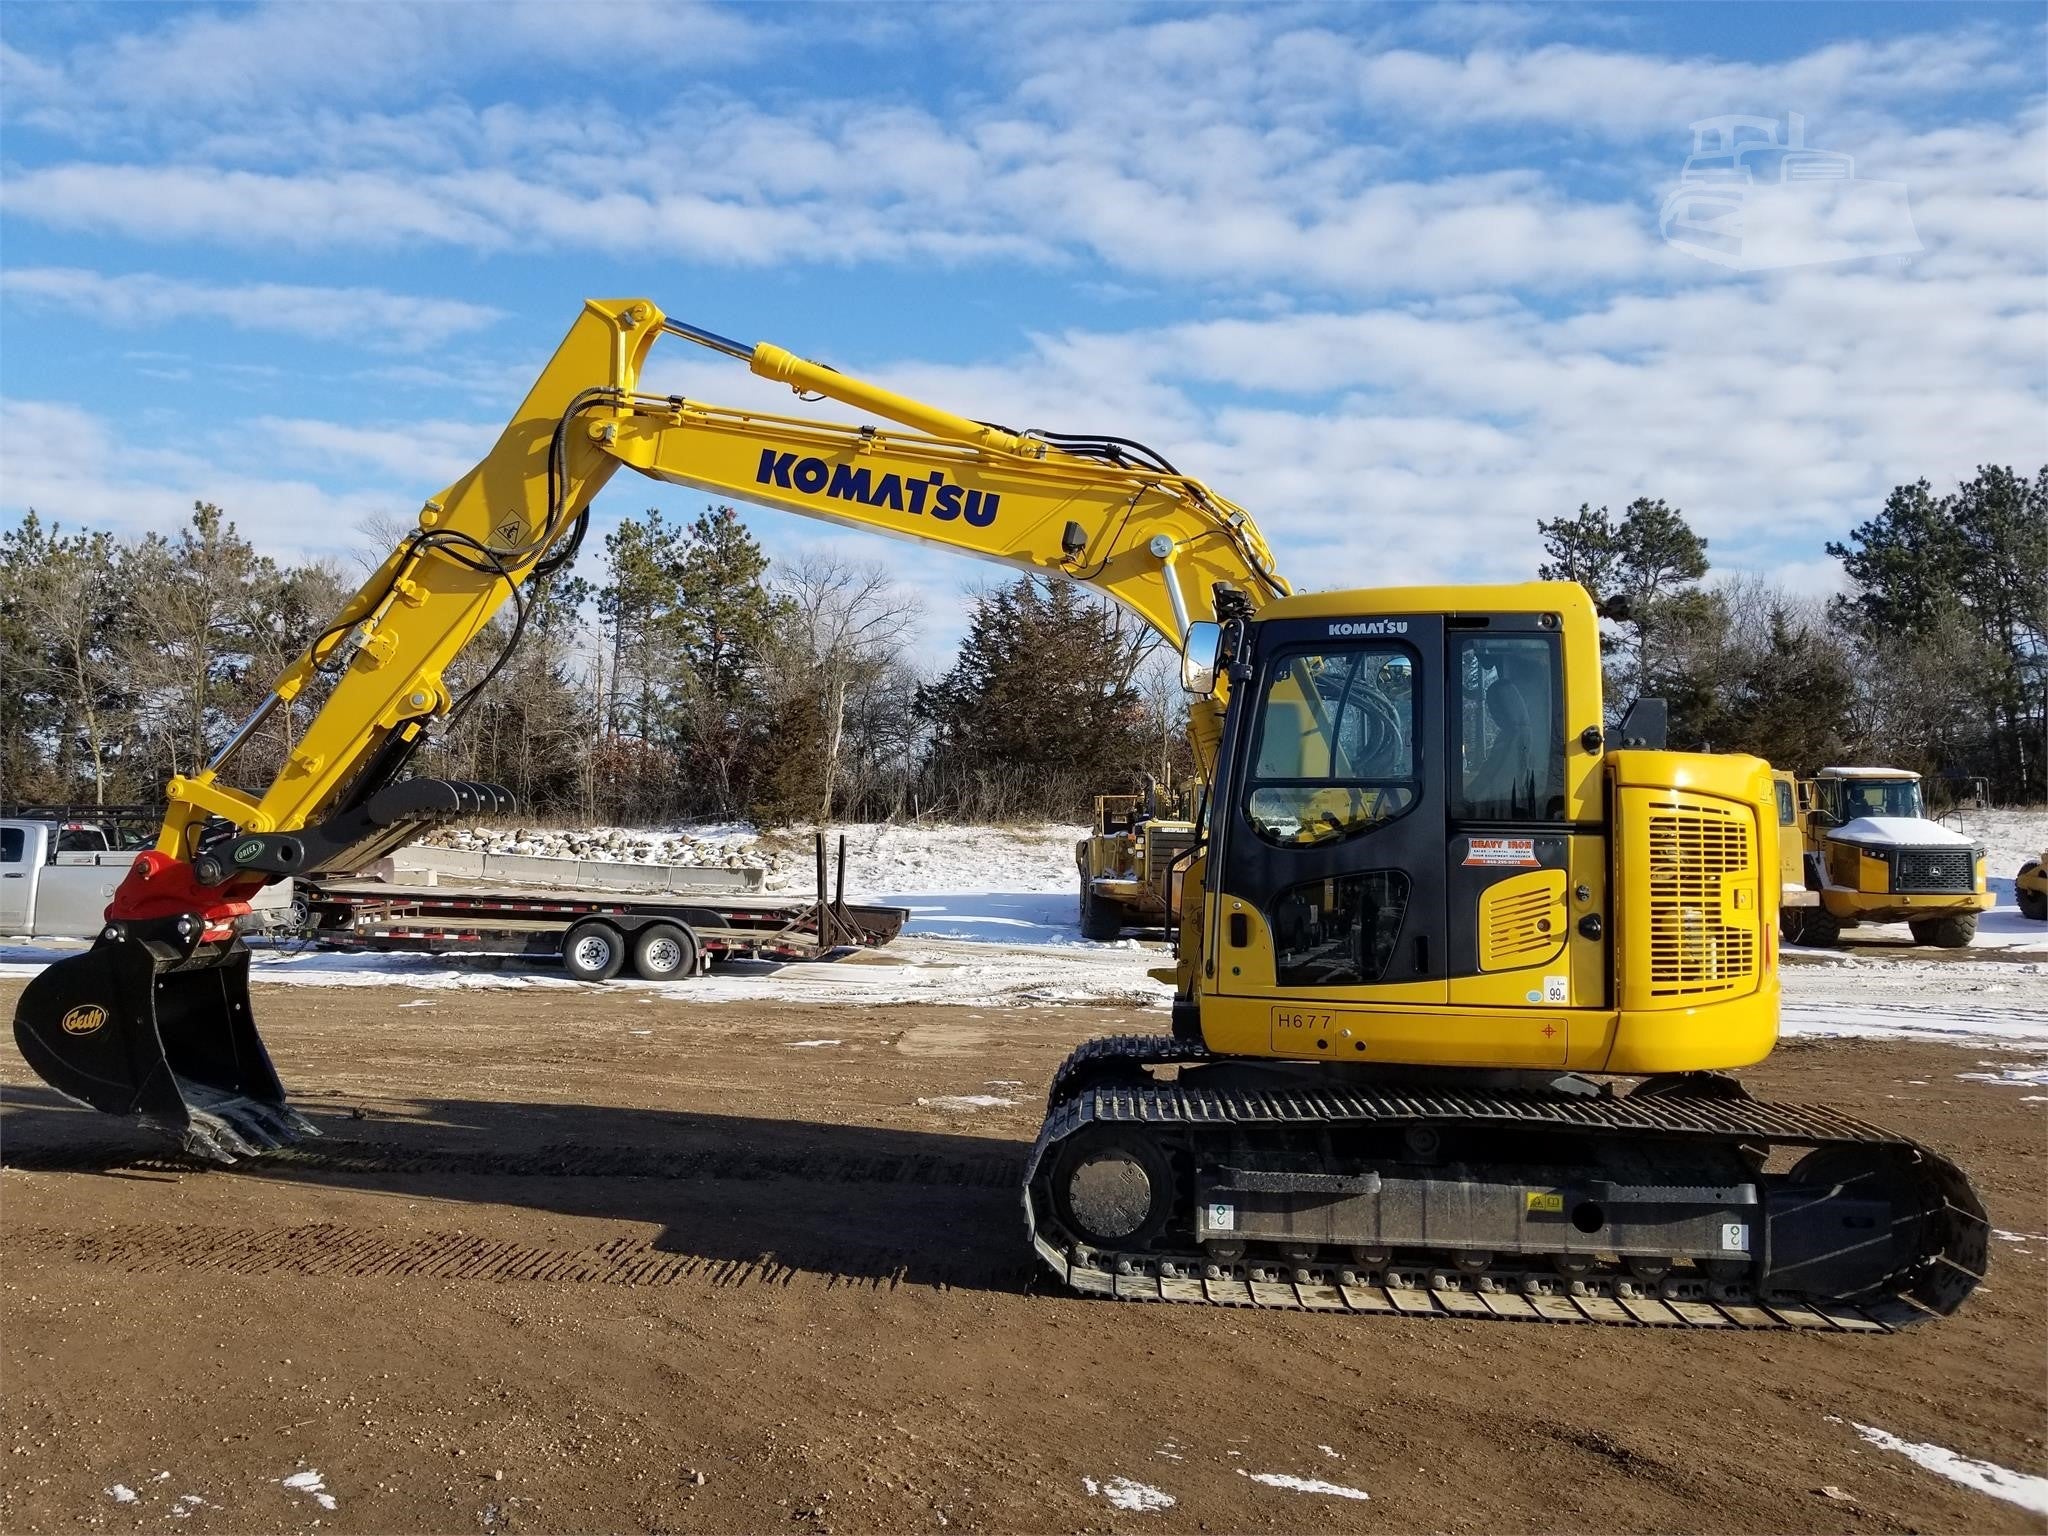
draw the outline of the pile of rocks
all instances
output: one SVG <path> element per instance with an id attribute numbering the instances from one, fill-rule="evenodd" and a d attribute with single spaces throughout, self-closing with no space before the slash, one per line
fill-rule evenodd
<path id="1" fill-rule="evenodd" d="M 751 838 L 732 836 L 704 839 L 685 831 L 654 831 L 609 827 L 587 828 L 506 828 L 500 827 L 440 827 L 420 840 L 424 845 L 474 852 L 680 867 L 769 868 L 771 861 L 751 847 Z"/>

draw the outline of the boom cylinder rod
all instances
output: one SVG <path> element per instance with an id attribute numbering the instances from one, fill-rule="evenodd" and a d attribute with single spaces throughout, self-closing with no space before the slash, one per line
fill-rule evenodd
<path id="1" fill-rule="evenodd" d="M 1184 651 L 1191 626 L 1190 616 L 1171 552 L 1162 559 L 1162 580 L 1172 611 L 1177 631 L 1175 638 L 1176 648 Z"/>
<path id="2" fill-rule="evenodd" d="M 258 705 L 206 765 L 206 772 L 216 772 L 222 769 L 258 730 L 281 701 L 280 695 L 273 690 L 263 702 Z"/>
<path id="3" fill-rule="evenodd" d="M 661 330 L 743 361 L 752 361 L 754 349 L 734 340 L 702 328 L 666 317 L 662 323 Z"/>

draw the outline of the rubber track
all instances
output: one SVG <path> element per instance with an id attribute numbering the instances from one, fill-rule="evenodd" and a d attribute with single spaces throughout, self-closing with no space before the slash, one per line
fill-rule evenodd
<path id="1" fill-rule="evenodd" d="M 1852 1307 L 1832 1299 L 1667 1297 L 1622 1278 L 1564 1287 L 1553 1274 L 1539 1273 L 1546 1295 L 1524 1294 L 1518 1273 L 1479 1277 L 1422 1266 L 1392 1266 L 1394 1284 L 1338 1282 L 1334 1269 L 1312 1265 L 1292 1279 L 1202 1278 L 1209 1261 L 1200 1253 L 1134 1255 L 1110 1268 L 1078 1264 L 1039 1234 L 1030 1188 L 1048 1149 L 1089 1123 L 1117 1123 L 1196 1129 L 1236 1124 L 1291 1125 L 1454 1123 L 1803 1146 L 1874 1145 L 1911 1149 L 1930 1165 L 1954 1214 L 1964 1220 L 1963 1264 L 1941 1255 L 1962 1295 L 1980 1279 L 1987 1261 L 1988 1223 L 1960 1171 L 1914 1142 L 1823 1106 L 1769 1104 L 1750 1099 L 1655 1095 L 1567 1097 L 1488 1093 L 1380 1093 L 1342 1090 L 1214 1091 L 1172 1083 L 1085 1085 L 1087 1078 L 1120 1066 L 1191 1065 L 1216 1059 L 1199 1043 L 1163 1037 L 1117 1036 L 1087 1042 L 1061 1064 L 1049 1093 L 1049 1112 L 1028 1159 L 1022 1197 L 1029 1236 L 1042 1261 L 1075 1291 L 1123 1299 L 1320 1311 L 1656 1326 L 1791 1328 L 1857 1332 L 1893 1331 L 1941 1315 L 1899 1295 Z"/>

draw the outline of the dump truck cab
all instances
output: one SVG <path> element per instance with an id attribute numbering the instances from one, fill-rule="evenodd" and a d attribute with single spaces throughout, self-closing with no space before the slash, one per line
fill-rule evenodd
<path id="1" fill-rule="evenodd" d="M 1970 837 L 1925 816 L 1919 774 L 1894 768 L 1837 766 L 1822 769 L 1810 782 L 1810 807 L 1804 818 L 1806 884 L 1819 895 L 1818 907 L 1789 911 L 1784 919 L 1787 942 L 1824 945 L 1833 943 L 1843 929 L 1870 922 L 1907 922 L 1917 943 L 1953 948 L 1966 947 L 1974 936 L 1978 914 L 1991 906 L 1983 850 Z"/>
<path id="2" fill-rule="evenodd" d="M 1779 861 L 1782 909 L 1787 933 L 1797 923 L 1796 910 L 1817 907 L 1820 903 L 1818 889 L 1809 885 L 1807 877 L 1807 845 L 1804 828 L 1810 809 L 1810 787 L 1790 771 L 1774 769 L 1771 774 L 1779 829 Z"/>

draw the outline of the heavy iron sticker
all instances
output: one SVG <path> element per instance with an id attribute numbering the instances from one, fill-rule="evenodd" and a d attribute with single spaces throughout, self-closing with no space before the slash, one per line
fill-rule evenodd
<path id="1" fill-rule="evenodd" d="M 1540 862 L 1535 852 L 1533 839 L 1508 837 L 1473 837 L 1468 839 L 1467 851 L 1462 862 L 1465 866 L 1522 867 L 1538 867 Z"/>

